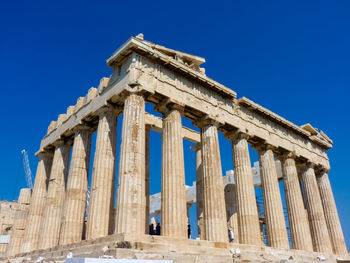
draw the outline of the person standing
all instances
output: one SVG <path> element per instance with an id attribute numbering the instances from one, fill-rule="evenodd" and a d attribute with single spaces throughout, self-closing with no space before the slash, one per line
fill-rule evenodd
<path id="1" fill-rule="evenodd" d="M 232 243 L 234 242 L 234 234 L 232 230 L 233 229 L 230 229 L 228 230 L 229 242 Z"/>

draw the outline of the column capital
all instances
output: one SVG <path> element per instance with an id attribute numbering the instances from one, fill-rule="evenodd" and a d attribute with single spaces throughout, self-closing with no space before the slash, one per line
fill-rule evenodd
<path id="1" fill-rule="evenodd" d="M 318 166 L 316 167 L 315 168 L 315 173 L 317 177 L 320 177 L 325 174 L 328 174 L 329 170 L 330 169 L 323 166 Z"/>
<path id="2" fill-rule="evenodd" d="M 121 111 L 122 113 L 122 109 L 120 107 L 116 107 L 112 105 L 107 103 L 107 104 L 97 110 L 97 114 L 100 116 L 106 114 L 108 112 L 114 112 L 117 116 Z"/>
<path id="3" fill-rule="evenodd" d="M 53 158 L 54 152 L 52 151 L 43 151 L 36 153 L 36 155 L 39 159 L 52 158 Z"/>
<path id="4" fill-rule="evenodd" d="M 199 150 L 201 150 L 201 143 L 196 143 L 196 144 L 190 147 L 190 149 L 197 152 Z"/>
<path id="5" fill-rule="evenodd" d="M 306 169 L 312 168 L 313 170 L 315 168 L 316 164 L 308 160 L 305 165 L 306 165 Z"/>
<path id="6" fill-rule="evenodd" d="M 137 82 L 129 82 L 125 87 L 121 95 L 126 96 L 130 95 L 131 94 L 140 95 L 146 97 L 150 95 L 148 94 L 154 93 L 153 89 L 147 89 L 147 87 Z"/>
<path id="7" fill-rule="evenodd" d="M 138 85 L 131 87 L 128 84 L 127 87 L 123 90 L 121 92 L 118 97 L 120 98 L 120 102 L 123 103 L 124 103 L 127 98 L 132 95 L 136 95 L 141 97 L 144 99 L 145 99 L 151 95 L 153 93 L 145 89 L 144 88 L 142 85 Z"/>
<path id="8" fill-rule="evenodd" d="M 156 105 L 155 110 L 163 114 L 163 115 L 167 115 L 170 111 L 174 110 L 178 110 L 183 116 L 185 104 L 182 103 L 170 98 L 166 98 Z"/>
<path id="9" fill-rule="evenodd" d="M 207 115 L 202 118 L 198 119 L 197 120 L 193 122 L 193 125 L 198 127 L 199 128 L 203 128 L 207 126 L 215 126 L 217 129 L 220 125 L 220 123 L 211 116 Z"/>
<path id="10" fill-rule="evenodd" d="M 260 152 L 268 150 L 270 150 L 274 151 L 275 147 L 272 145 L 268 143 L 264 142 L 261 143 L 252 145 L 252 148 L 256 150 L 256 151 L 260 153 Z"/>
<path id="11" fill-rule="evenodd" d="M 294 151 L 290 151 L 290 152 L 283 153 L 281 154 L 277 154 L 275 155 L 277 159 L 279 159 L 281 162 L 286 160 L 289 159 L 294 159 L 295 161 L 296 155 Z"/>
<path id="12" fill-rule="evenodd" d="M 243 139 L 248 140 L 251 136 L 249 134 L 238 129 L 239 130 L 235 130 L 227 132 L 224 135 L 225 138 L 233 142 L 237 141 L 235 140 Z"/>
<path id="13" fill-rule="evenodd" d="M 71 145 L 73 141 L 72 140 L 71 138 L 61 138 L 52 143 L 52 145 L 56 148 L 63 146 L 67 145 L 65 146 L 67 146 Z"/>
<path id="14" fill-rule="evenodd" d="M 79 124 L 72 129 L 74 133 L 77 133 L 81 131 L 87 131 L 92 132 L 93 130 L 93 128 L 89 125 L 85 123 L 83 124 Z"/>

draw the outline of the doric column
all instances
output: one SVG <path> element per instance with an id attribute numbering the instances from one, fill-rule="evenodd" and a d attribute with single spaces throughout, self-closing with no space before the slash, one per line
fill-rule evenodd
<path id="1" fill-rule="evenodd" d="M 211 120 L 203 120 L 200 124 L 201 132 L 202 154 L 203 178 L 203 220 L 205 231 L 204 239 L 206 240 L 218 242 L 228 242 L 228 234 L 226 216 L 224 189 L 222 175 L 220 152 L 217 130 L 217 123 Z"/>
<path id="2" fill-rule="evenodd" d="M 188 202 L 187 204 L 186 202 L 186 206 L 187 214 L 186 212 L 187 215 L 186 220 L 188 225 L 190 225 L 190 217 L 189 219 L 190 215 L 190 208 L 192 207 L 193 203 L 192 202 Z"/>
<path id="3" fill-rule="evenodd" d="M 310 228 L 313 244 L 314 251 L 319 252 L 327 253 L 332 254 L 332 249 L 323 209 L 319 191 L 314 170 L 314 166 L 312 163 L 308 163 L 302 175 L 303 184 L 306 203 L 309 218 Z"/>
<path id="4" fill-rule="evenodd" d="M 60 226 L 65 195 L 65 188 L 68 171 L 70 152 L 70 145 L 66 144 L 63 140 L 60 140 L 55 143 L 55 151 L 54 156 L 49 182 L 47 196 L 45 206 L 41 232 L 38 247 L 41 249 L 51 248 L 52 247 L 58 245 L 59 236 L 60 230 Z"/>
<path id="5" fill-rule="evenodd" d="M 5 258 L 7 253 L 8 247 L 9 244 L 7 243 L 0 243 L 0 256 L 1 258 Z"/>
<path id="6" fill-rule="evenodd" d="M 283 174 L 285 194 L 286 203 L 288 214 L 290 231 L 292 244 L 292 248 L 300 250 L 313 251 L 312 242 L 308 220 L 307 215 L 305 212 L 303 199 L 301 190 L 296 166 L 293 154 L 285 155 L 281 157 L 282 170 Z"/>
<path id="7" fill-rule="evenodd" d="M 145 195 L 145 102 L 143 96 L 132 93 L 126 97 L 124 104 L 124 109 L 121 146 L 119 168 L 119 173 L 117 197 L 116 233 L 130 233 L 145 234 L 145 208 L 146 204 Z"/>
<path id="8" fill-rule="evenodd" d="M 253 178 L 250 158 L 248 146 L 248 136 L 243 133 L 235 133 L 233 134 L 227 134 L 226 137 L 232 141 L 234 170 L 234 175 L 236 187 L 237 205 L 238 235 L 237 234 L 239 242 L 243 244 L 261 245 L 261 240 L 259 223 L 259 219 L 255 194 Z"/>
<path id="9" fill-rule="evenodd" d="M 264 213 L 266 221 L 267 238 L 269 246 L 279 248 L 284 248 L 288 249 L 289 245 L 283 209 L 280 191 L 278 181 L 276 168 L 275 164 L 274 155 L 272 149 L 269 145 L 264 145 L 259 148 L 260 171 L 264 204 Z"/>
<path id="10" fill-rule="evenodd" d="M 111 106 L 100 108 L 99 115 L 99 120 L 97 132 L 95 153 L 94 158 L 89 205 L 88 209 L 88 213 L 86 233 L 86 239 L 93 239 L 106 236 L 110 233 L 111 228 L 114 204 L 114 193 L 116 150 L 117 122 L 117 111 Z"/>
<path id="11" fill-rule="evenodd" d="M 324 212 L 326 222 L 331 243 L 333 248 L 333 252 L 338 255 L 346 255 L 348 254 L 343 234 L 335 202 L 328 175 L 327 170 L 321 170 L 319 176 L 317 177 L 317 181 L 319 190 Z"/>
<path id="12" fill-rule="evenodd" d="M 91 129 L 86 126 L 78 125 L 75 129 L 75 133 L 71 161 L 68 178 L 66 194 L 63 211 L 60 239 L 58 243 L 64 245 L 81 241 L 82 237 L 85 214 L 88 182 L 89 167 L 90 159 L 91 137 Z"/>
<path id="13" fill-rule="evenodd" d="M 23 240 L 27 220 L 28 212 L 31 196 L 31 189 L 27 188 L 22 188 L 18 199 L 18 204 L 19 204 L 18 208 L 15 213 L 10 242 L 8 249 L 8 257 L 12 257 L 21 252 L 21 248 Z"/>
<path id="14" fill-rule="evenodd" d="M 234 184 L 227 184 L 225 187 L 225 200 L 226 208 L 227 222 L 228 228 L 232 230 L 234 234 L 234 241 L 235 243 L 239 243 L 239 233 L 238 226 L 237 205 L 237 194 L 236 185 Z"/>
<path id="15" fill-rule="evenodd" d="M 27 226 L 24 233 L 23 242 L 21 252 L 29 252 L 34 250 L 38 248 L 38 244 L 43 213 L 46 199 L 47 191 L 47 183 L 51 170 L 53 157 L 52 153 L 45 152 L 41 152 L 38 156 L 39 160 L 37 168 L 36 176 L 29 209 L 27 221 Z"/>
<path id="16" fill-rule="evenodd" d="M 145 136 L 145 197 L 146 201 L 145 212 L 145 231 L 147 235 L 149 232 L 150 216 L 149 211 L 150 213 L 150 184 L 149 186 L 150 178 L 150 129 L 151 128 L 146 125 Z"/>
<path id="17" fill-rule="evenodd" d="M 160 110 L 163 114 L 162 145 L 162 173 L 161 196 L 161 235 L 182 238 L 187 238 L 187 219 L 185 180 L 183 146 L 182 126 L 181 121 L 181 106 L 172 103 L 165 106 Z"/>
<path id="18" fill-rule="evenodd" d="M 204 239 L 205 235 L 205 231 L 203 221 L 203 175 L 202 158 L 201 145 L 202 144 L 198 143 L 190 148 L 196 152 L 196 200 L 197 216 L 198 236 L 200 239 Z"/>

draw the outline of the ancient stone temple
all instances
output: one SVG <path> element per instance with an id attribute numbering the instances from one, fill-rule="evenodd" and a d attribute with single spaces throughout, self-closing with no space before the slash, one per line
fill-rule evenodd
<path id="1" fill-rule="evenodd" d="M 127 40 L 107 61 L 107 65 L 113 69 L 113 74 L 108 78 L 102 78 L 98 88 L 91 88 L 85 97 L 80 97 L 75 106 L 69 106 L 65 113 L 59 115 L 57 121 L 52 121 L 36 155 L 39 160 L 22 238 L 5 260 L 21 262 L 63 262 L 69 254 L 74 257 L 100 257 L 171 260 L 178 262 L 312 262 L 320 261 L 333 262 L 350 260 L 346 247 L 330 183 L 330 166 L 326 151 L 333 146 L 332 140 L 324 133 L 309 124 L 298 126 L 244 97 L 238 98 L 233 90 L 207 77 L 201 65 L 205 62 L 203 58 L 167 48 L 144 40 L 142 34 Z M 149 136 L 150 130 L 162 133 L 160 235 L 149 235 L 150 211 L 149 179 L 151 170 L 149 154 L 152 143 Z M 187 230 L 188 225 L 184 161 L 183 139 L 194 143 L 192 148 L 196 153 L 196 195 L 199 236 L 196 240 L 188 239 Z M 229 194 L 225 193 L 222 171 L 218 133 L 222 133 L 232 144 L 234 179 L 235 183 Z M 267 244 L 262 240 L 249 147 L 259 152 L 259 172 L 262 191 Z M 155 110 L 161 114 L 161 119 L 145 111 L 145 104 L 153 104 Z M 286 202 L 291 243 L 288 239 L 287 227 L 282 204 L 284 198 Z M 182 123 L 183 118 L 189 119 L 200 132 L 184 127 Z M 87 210 L 88 174 L 92 174 L 88 208 Z M 117 148 L 117 128 L 121 124 L 121 145 Z M 234 231 L 235 239 L 233 243 L 229 243 L 228 228 Z M 282 177 L 277 176 L 276 159 L 280 160 Z M 283 181 L 285 196 L 281 196 L 279 181 Z M 92 173 L 88 168 L 93 154 Z M 92 133 L 96 133 L 96 142 L 92 142 Z M 122 123 L 117 121 L 119 115 L 123 116 Z"/>

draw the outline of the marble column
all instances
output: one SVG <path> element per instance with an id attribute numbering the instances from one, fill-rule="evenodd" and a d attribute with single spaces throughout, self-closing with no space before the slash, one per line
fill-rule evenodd
<path id="1" fill-rule="evenodd" d="M 261 240 L 259 223 L 259 219 L 256 200 L 250 157 L 247 139 L 249 137 L 243 133 L 236 133 L 231 135 L 227 135 L 230 140 L 232 140 L 234 171 L 235 185 L 236 183 L 237 209 L 238 233 L 238 239 L 241 244 L 261 245 Z"/>
<path id="2" fill-rule="evenodd" d="M 162 173 L 161 196 L 161 235 L 180 238 L 187 238 L 187 217 L 185 181 L 183 146 L 183 142 L 181 118 L 181 107 L 175 104 L 172 104 L 163 110 L 162 150 Z"/>
<path id="3" fill-rule="evenodd" d="M 58 245 L 60 230 L 61 221 L 63 206 L 65 195 L 65 188 L 68 171 L 70 152 L 71 147 L 61 139 L 55 143 L 55 150 L 51 173 L 50 174 L 47 196 L 45 206 L 39 243 L 38 248 L 43 249 L 50 248 Z"/>
<path id="4" fill-rule="evenodd" d="M 187 218 L 186 216 L 187 225 L 190 225 L 190 208 L 191 208 L 193 204 L 192 202 L 188 202 L 187 204 L 186 202 L 186 206 L 187 214 L 186 212 Z"/>
<path id="5" fill-rule="evenodd" d="M 146 204 L 145 191 L 145 119 L 145 102 L 142 95 L 132 93 L 127 96 L 124 103 L 124 109 L 122 133 L 122 138 L 120 155 L 117 200 L 116 224 L 115 233 L 130 233 L 143 234 L 146 232 L 145 227 L 145 208 Z"/>
<path id="6" fill-rule="evenodd" d="M 38 245 L 43 215 L 47 192 L 47 183 L 51 170 L 53 158 L 53 154 L 50 152 L 42 152 L 38 154 L 39 161 L 36 174 L 34 186 L 31 198 L 27 220 L 27 224 L 24 233 L 23 241 L 22 245 L 21 252 L 25 253 L 38 249 Z"/>
<path id="7" fill-rule="evenodd" d="M 7 243 L 0 243 L 0 256 L 1 258 L 5 258 L 7 253 L 8 247 L 9 244 Z"/>
<path id="8" fill-rule="evenodd" d="M 204 239 L 209 241 L 222 242 L 228 242 L 228 231 L 226 217 L 226 212 L 224 192 L 219 145 L 216 122 L 209 120 L 205 120 L 200 124 L 201 132 L 202 154 L 203 178 L 203 220 L 205 231 Z"/>
<path id="9" fill-rule="evenodd" d="M 338 255 L 346 255 L 348 254 L 341 226 L 334 198 L 327 171 L 325 170 L 321 170 L 319 176 L 317 177 L 317 181 L 319 190 L 324 212 L 326 222 L 331 243 L 333 248 L 333 252 Z"/>
<path id="10" fill-rule="evenodd" d="M 303 184 L 306 203 L 309 218 L 310 228 L 313 244 L 314 251 L 319 252 L 327 253 L 332 254 L 332 248 L 327 227 L 324 213 L 321 200 L 320 193 L 318 187 L 314 170 L 314 166 L 312 163 L 308 163 L 302 175 Z"/>
<path id="11" fill-rule="evenodd" d="M 63 211 L 60 239 L 58 244 L 64 245 L 78 242 L 82 240 L 83 228 L 85 216 L 89 169 L 91 141 L 91 128 L 79 124 L 75 129 L 73 148 L 67 186 L 66 194 Z"/>
<path id="12" fill-rule="evenodd" d="M 281 161 L 284 183 L 285 195 L 286 203 L 288 214 L 290 231 L 292 244 L 292 248 L 300 250 L 313 251 L 311 235 L 308 220 L 306 212 L 305 214 L 304 203 L 302 193 L 300 186 L 299 179 L 295 162 L 293 158 L 293 154 L 289 154 L 281 157 Z"/>
<path id="13" fill-rule="evenodd" d="M 149 126 L 148 128 L 146 124 L 145 137 L 145 198 L 146 202 L 145 211 L 145 234 L 149 234 L 150 214 L 150 128 Z"/>
<path id="14" fill-rule="evenodd" d="M 13 226 L 12 229 L 11 238 L 8 249 L 8 257 L 12 257 L 21 252 L 21 248 L 22 244 L 27 221 L 28 211 L 30 203 L 31 195 L 31 189 L 29 188 L 22 188 L 18 199 L 18 204 L 19 204 L 18 208 L 15 213 Z"/>
<path id="15" fill-rule="evenodd" d="M 260 171 L 262 187 L 264 206 L 264 213 L 266 221 L 266 227 L 267 233 L 268 245 L 272 247 L 289 249 L 289 245 L 283 209 L 276 168 L 275 164 L 274 155 L 272 149 L 269 145 L 264 145 L 259 149 Z"/>
<path id="16" fill-rule="evenodd" d="M 225 198 L 226 210 L 227 222 L 228 228 L 232 230 L 234 234 L 234 241 L 235 243 L 239 243 L 239 236 L 237 210 L 237 194 L 236 185 L 234 184 L 227 184 L 225 188 Z"/>
<path id="17" fill-rule="evenodd" d="M 203 221 L 203 173 L 202 160 L 201 145 L 202 144 L 198 143 L 190 148 L 196 152 L 196 202 L 197 216 L 198 236 L 200 239 L 204 239 L 205 235 L 205 231 Z"/>
<path id="18" fill-rule="evenodd" d="M 116 153 L 117 120 L 117 112 L 112 106 L 107 106 L 99 109 L 99 120 L 97 132 L 96 142 L 91 185 L 90 200 L 88 210 L 88 215 L 86 229 L 86 239 L 88 240 L 106 236 L 110 233 L 112 221 L 114 205 L 114 192 Z"/>

